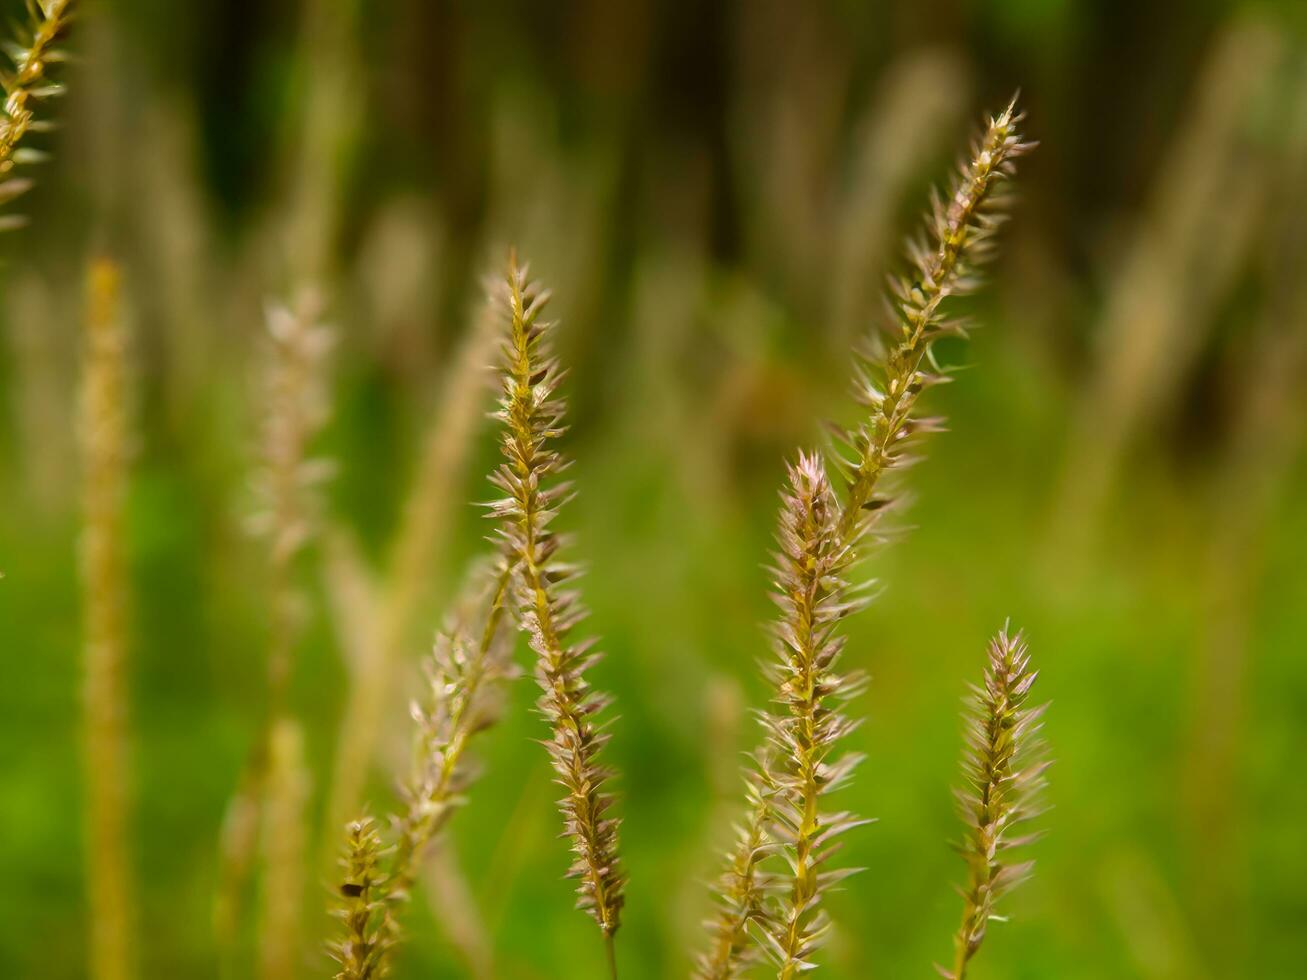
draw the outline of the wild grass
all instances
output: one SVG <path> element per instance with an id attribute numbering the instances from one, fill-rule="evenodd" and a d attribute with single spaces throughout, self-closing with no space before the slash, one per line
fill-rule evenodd
<path id="1" fill-rule="evenodd" d="M 374 975 L 367 970 L 386 970 L 391 950 L 400 942 L 398 906 L 408 902 L 427 853 L 453 814 L 463 803 L 476 771 L 468 749 L 477 735 L 494 725 L 501 713 L 505 684 L 518 675 L 511 658 L 513 635 L 507 624 L 509 593 L 515 568 L 507 555 L 501 554 L 485 567 L 475 569 L 462 599 L 437 639 L 426 666 L 428 689 L 426 700 L 413 702 L 411 713 L 416 730 L 413 774 L 399 789 L 402 807 L 390 820 L 392 845 L 382 848 L 382 835 L 367 817 L 348 824 L 344 878 L 340 886 L 341 905 L 337 910 L 345 933 L 332 947 L 345 979 Z M 373 939 L 367 931 L 372 920 L 364 908 L 373 905 L 378 929 Z M 354 894 L 362 879 L 367 878 L 366 895 Z"/>
<path id="2" fill-rule="evenodd" d="M 850 592 L 847 576 L 894 497 L 884 479 L 910 461 L 908 450 L 919 435 L 939 428 L 939 421 L 915 415 L 919 394 L 948 377 L 932 353 L 937 339 L 965 334 L 964 324 L 946 317 L 945 302 L 978 286 L 977 269 L 990 255 L 1006 202 L 997 191 L 1014 174 L 1014 161 L 1032 146 L 1021 141 L 1015 100 L 992 119 L 950 188 L 948 198 L 935 197 L 923 236 L 908 243 L 912 273 L 891 280 L 894 319 L 884 355 L 861 362 L 855 393 L 866 419 L 852 429 L 835 432 L 843 451 L 833 457 L 843 488 L 837 497 L 820 455 L 800 455 L 782 499 L 775 589 L 782 616 L 776 628 L 778 662 L 766 668 L 776 703 L 785 709 L 761 715 L 768 744 L 756 755 L 758 771 L 747 776 L 749 817 L 728 857 L 718 896 L 719 909 L 709 924 L 709 950 L 698 960 L 697 975 L 705 980 L 723 980 L 743 974 L 755 958 L 747 937 L 752 929 L 784 980 L 816 967 L 812 957 L 832 928 L 820 905 L 823 894 L 852 872 L 830 867 L 840 836 L 865 821 L 843 811 L 822 812 L 822 798 L 847 782 L 858 761 L 857 755 L 832 756 L 834 748 L 857 725 L 838 708 L 863 686 L 860 673 L 842 676 L 834 669 L 845 642 L 836 627 L 863 604 L 860 594 Z"/>
<path id="3" fill-rule="evenodd" d="M 401 914 L 437 841 L 478 775 L 471 747 L 502 715 L 505 684 L 514 677 L 512 618 L 531 648 L 552 765 L 581 908 L 597 923 L 613 978 L 627 885 L 606 762 L 608 696 L 592 688 L 587 672 L 600 660 L 592 640 L 575 637 L 586 613 L 575 585 L 581 568 L 564 555 L 570 541 L 554 526 L 572 491 L 559 441 L 566 431 L 562 368 L 551 347 L 555 325 L 544 318 L 549 296 L 514 256 L 494 296 L 503 321 L 473 333 L 455 364 L 380 589 L 364 582 L 366 612 L 340 616 L 359 652 L 328 811 L 355 810 L 376 751 L 392 663 L 400 658 L 447 541 L 446 506 L 464 467 L 483 384 L 478 362 L 497 343 L 500 354 L 499 446 L 503 459 L 490 480 L 502 496 L 486 505 L 495 524 L 494 552 L 438 635 L 427 665 L 426 689 L 412 706 L 416 762 L 387 825 L 365 816 L 348 824 L 336 901 L 340 932 L 329 947 L 344 980 L 381 977 L 390 970 L 401 940 Z M 838 431 L 832 452 L 801 452 L 787 470 L 774 557 L 774 658 L 765 668 L 773 699 L 760 717 L 765 737 L 746 776 L 746 814 L 718 885 L 718 903 L 695 975 L 715 980 L 749 975 L 768 956 L 779 980 L 814 970 L 834 927 L 825 899 L 857 871 L 838 861 L 845 834 L 870 821 L 832 805 L 831 796 L 849 783 L 862 757 L 841 748 L 861 721 L 848 704 L 866 687 L 863 671 L 845 669 L 846 623 L 868 600 L 858 573 L 921 437 L 940 428 L 940 420 L 920 415 L 920 397 L 950 376 L 934 355 L 937 341 L 967 333 L 950 302 L 974 290 L 1008 206 L 1002 190 L 1024 152 L 1015 100 L 990 121 L 945 195 L 935 197 L 922 234 L 909 244 L 910 271 L 891 280 L 891 324 L 857 363 L 858 423 Z M 330 469 L 312 451 L 327 416 L 323 363 L 333 341 L 316 299 L 307 293 L 295 308 L 271 308 L 255 529 L 267 538 L 267 710 L 225 824 L 217 917 L 223 942 L 233 945 L 248 877 L 262 860 L 259 972 L 267 980 L 288 980 L 300 974 L 306 929 L 303 915 L 313 824 L 305 732 L 289 697 L 309 606 L 301 583 L 305 554 L 322 531 L 320 486 Z M 133 903 L 125 844 L 122 662 L 126 648 L 120 510 L 125 477 L 121 339 L 109 326 L 117 274 L 107 265 L 93 271 L 86 391 L 86 566 L 93 973 L 111 980 L 130 976 Z M 1025 704 L 1034 678 L 1022 638 L 996 638 L 968 737 L 967 788 L 960 797 L 968 875 L 951 979 L 962 980 L 1001 898 L 1029 871 L 1008 852 L 1031 839 L 1011 832 L 1032 815 L 1045 764 L 1026 762 L 1041 711 Z M 3 172 L 31 157 L 16 148 L 27 133 L 41 128 L 33 104 L 58 92 L 40 83 L 70 4 L 56 0 L 37 8 L 33 40 L 18 56 L 0 146 Z M 344 602 L 353 581 L 332 592 Z"/>
<path id="4" fill-rule="evenodd" d="M 610 814 L 613 799 L 603 790 L 612 773 L 597 758 L 609 737 L 597 720 L 610 699 L 592 689 L 583 674 L 599 660 L 591 640 L 573 641 L 570 634 L 586 615 L 572 584 L 580 568 L 559 558 L 564 539 L 550 527 L 571 491 L 570 485 L 557 479 L 568 463 L 553 446 L 563 432 L 564 404 L 556 393 L 563 374 L 548 345 L 552 323 L 541 318 L 550 294 L 528 278 L 526 269 L 513 257 L 500 292 L 509 324 L 509 335 L 503 345 L 503 392 L 497 417 L 502 424 L 501 448 L 505 461 L 491 478 L 495 488 L 506 495 L 488 505 L 516 567 L 514 586 L 518 619 L 537 658 L 535 676 L 543 692 L 536 705 L 553 730 L 546 747 L 565 795 L 559 803 L 575 857 L 568 875 L 579 880 L 579 906 L 593 917 L 604 936 L 610 972 L 617 976 L 613 938 L 619 927 L 625 878 L 618 859 L 617 822 Z"/>

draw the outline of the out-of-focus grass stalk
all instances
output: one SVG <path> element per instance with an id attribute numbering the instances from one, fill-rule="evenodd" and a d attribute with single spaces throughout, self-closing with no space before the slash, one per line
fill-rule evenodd
<path id="1" fill-rule="evenodd" d="M 894 234 L 898 207 L 926 163 L 946 146 L 944 139 L 957 128 L 971 86 L 958 57 L 945 50 L 927 49 L 906 54 L 887 70 L 877 94 L 857 124 L 849 175 L 838 217 L 837 242 L 830 281 L 834 349 L 842 358 L 851 340 L 865 328 L 865 311 L 873 306 Z"/>
<path id="2" fill-rule="evenodd" d="M 76 359 L 69 357 L 67 307 L 39 274 L 27 269 L 11 279 L 3 297 L 8 331 L 8 353 L 11 360 L 11 387 L 8 392 L 15 429 L 16 451 L 22 465 L 14 466 L 12 471 L 21 478 L 28 503 L 41 516 L 64 512 L 75 484 L 76 448 L 73 436 L 72 410 L 66 393 L 76 377 Z"/>
<path id="3" fill-rule="evenodd" d="M 269 739 L 266 786 L 262 826 L 264 872 L 260 962 L 261 976 L 266 980 L 289 980 L 298 975 L 302 953 L 307 816 L 309 778 L 305 760 L 302 728 L 296 720 L 283 716 L 274 723 Z"/>
<path id="4" fill-rule="evenodd" d="M 414 631 L 414 621 L 424 599 L 432 593 L 453 525 L 471 445 L 484 411 L 484 403 L 493 375 L 487 370 L 493 358 L 497 334 L 495 316 L 487 309 L 478 319 L 446 373 L 443 392 L 428 429 L 417 474 L 404 503 L 400 523 L 392 543 L 387 571 L 377 601 L 376 636 L 362 647 L 367 662 L 355 664 L 339 735 L 328 813 L 328 827 L 342 826 L 358 808 L 390 706 L 395 668 Z"/>
<path id="5" fill-rule="evenodd" d="M 333 252 L 339 234 L 347 169 L 362 133 L 366 88 L 357 40 L 361 33 L 362 0 L 312 0 L 304 5 L 301 28 L 301 57 L 302 73 L 300 124 L 284 147 L 286 194 L 284 237 L 275 239 L 280 259 L 289 262 L 294 287 L 333 282 Z"/>
<path id="6" fill-rule="evenodd" d="M 1277 114 L 1286 145 L 1274 181 L 1276 212 L 1264 241 L 1263 270 L 1266 300 L 1259 322 L 1248 326 L 1252 339 L 1237 349 L 1246 354 L 1230 387 L 1237 410 L 1229 443 L 1209 487 L 1210 513 L 1201 587 L 1207 616 L 1195 669 L 1184 812 L 1191 825 L 1191 867 L 1202 871 L 1192 890 L 1203 944 L 1215 974 L 1234 975 L 1245 960 L 1249 904 L 1247 811 L 1239 775 L 1249 751 L 1245 740 L 1251 649 L 1256 626 L 1258 590 L 1277 511 L 1307 429 L 1307 285 L 1307 236 L 1301 219 L 1307 204 L 1307 71 L 1300 65 L 1291 104 Z"/>
<path id="7" fill-rule="evenodd" d="M 88 975 L 95 980 L 124 980 L 134 974 L 135 891 L 128 842 L 130 772 L 127 759 L 128 720 L 125 537 L 124 522 L 128 444 L 125 338 L 121 310 L 121 270 L 112 260 L 94 259 L 89 270 L 81 428 L 83 463 L 82 583 L 85 624 L 85 685 L 86 849 L 90 935 Z"/>
<path id="8" fill-rule="evenodd" d="M 252 867 L 262 809 L 268 800 L 279 800 L 280 818 L 268 817 L 267 826 L 276 828 L 292 807 L 286 802 L 302 792 L 297 786 L 304 776 L 283 760 L 274 766 L 274 736 L 292 722 L 287 700 L 303 623 L 305 602 L 298 583 L 299 559 L 318 531 L 320 503 L 316 489 L 331 471 L 326 461 L 310 458 L 310 445 L 329 413 L 322 366 L 335 338 L 331 330 L 319 324 L 320 300 L 313 291 L 304 291 L 293 308 L 272 305 L 267 312 L 268 352 L 263 399 L 264 420 L 261 464 L 254 482 L 259 507 L 250 519 L 251 530 L 267 539 L 268 557 L 267 597 L 269 618 L 268 703 L 238 790 L 230 803 L 223 826 L 218 889 L 215 904 L 215 926 L 226 967 L 230 969 L 241 912 L 243 891 Z M 269 890 L 281 896 L 304 877 L 302 870 L 291 872 L 285 863 L 292 851 L 273 849 L 270 853 L 284 863 L 267 865 Z M 263 963 L 297 965 L 297 958 L 267 952 Z M 261 939 L 264 950 L 283 941 L 266 932 Z M 281 901 L 279 916 L 303 906 Z"/>
<path id="9" fill-rule="evenodd" d="M 1102 509 L 1112 491 L 1122 461 L 1141 428 L 1167 411 L 1200 349 L 1216 308 L 1230 287 L 1251 240 L 1266 199 L 1268 154 L 1250 143 L 1258 109 L 1274 82 L 1284 53 L 1284 40 L 1270 25 L 1255 21 L 1235 25 L 1219 38 L 1197 84 L 1192 108 L 1157 172 L 1159 179 L 1135 236 L 1114 279 L 1097 337 L 1098 360 L 1083 391 L 1068 442 L 1068 453 L 1054 507 L 1048 566 L 1064 567 L 1094 539 Z"/>

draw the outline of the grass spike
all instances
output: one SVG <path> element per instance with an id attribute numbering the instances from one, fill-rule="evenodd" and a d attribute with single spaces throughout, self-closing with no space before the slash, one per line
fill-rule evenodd
<path id="1" fill-rule="evenodd" d="M 378 980 L 387 975 L 387 956 L 395 941 L 395 928 L 387 895 L 388 880 L 382 867 L 386 853 L 375 823 L 371 818 L 364 817 L 351 823 L 347 829 L 347 838 L 341 862 L 343 873 L 338 889 L 336 916 L 341 922 L 342 937 L 331 945 L 330 951 L 339 966 L 335 980 Z"/>
<path id="2" fill-rule="evenodd" d="M 542 317 L 549 296 L 512 256 L 500 296 L 509 324 L 502 352 L 502 396 L 496 417 L 502 425 L 501 449 L 505 460 L 492 476 L 492 483 L 504 496 L 488 506 L 517 565 L 516 600 L 520 623 L 537 658 L 535 676 L 543 692 L 537 705 L 553 730 L 545 744 L 558 777 L 567 793 L 559 803 L 575 856 L 568 876 L 579 879 L 579 906 L 593 917 L 603 933 L 613 973 L 612 938 L 619 928 L 625 878 L 618 860 L 618 821 L 610 815 L 611 797 L 603 790 L 611 772 L 597 760 L 607 736 L 596 719 L 610 699 L 592 689 L 583 674 L 598 659 L 589 641 L 574 642 L 569 635 L 585 614 L 575 591 L 567 587 L 577 571 L 559 559 L 563 539 L 550 527 L 571 489 L 557 478 L 568 464 L 553 445 L 564 430 L 564 403 L 556 394 L 563 372 L 548 348 L 551 324 Z"/>
<path id="3" fill-rule="evenodd" d="M 1024 116 L 1016 110 L 1016 98 L 991 121 L 951 183 L 947 200 L 935 193 L 925 221 L 925 236 L 909 241 L 910 274 L 891 279 L 890 291 L 893 326 L 884 359 L 863 358 L 857 369 L 856 399 L 870 414 L 857 428 L 839 435 L 849 462 L 839 470 L 845 475 L 844 502 L 839 522 L 839 540 L 857 550 L 884 508 L 876 495 L 884 474 L 909 462 L 905 444 L 924 427 L 911 421 L 921 391 L 948 378 L 934 361 L 933 346 L 935 340 L 961 332 L 964 327 L 946 316 L 944 305 L 949 298 L 975 291 L 978 269 L 990 256 L 1006 202 L 996 193 L 1014 174 L 1014 161 L 1035 146 L 1022 141 L 1018 127 Z"/>
<path id="4" fill-rule="evenodd" d="M 966 732 L 967 751 L 963 763 L 964 786 L 957 792 L 958 812 L 964 824 L 964 836 L 959 849 L 968 866 L 968 881 L 961 891 L 964 902 L 962 922 L 955 939 L 955 954 L 952 969 L 938 971 L 950 980 L 964 980 L 968 964 L 982 945 L 989 922 L 999 918 L 994 911 L 999 898 L 1028 878 L 1033 861 L 1013 861 L 1010 852 L 1039 836 L 1021 828 L 1041 812 L 1039 801 L 1049 763 L 1042 758 L 1042 745 L 1038 735 L 1046 705 L 1030 706 L 1030 692 L 1038 673 L 1031 666 L 1027 645 L 1022 634 L 1009 635 L 1006 625 L 989 645 L 987 668 L 982 686 L 974 688 Z"/>
<path id="5" fill-rule="evenodd" d="M 63 87 L 48 80 L 46 73 L 48 66 L 62 62 L 65 58 L 56 45 L 70 22 L 73 0 L 45 0 L 40 4 L 29 4 L 29 23 L 24 28 L 27 40 L 6 45 L 6 53 L 14 66 L 0 75 L 5 98 L 0 118 L 0 187 L 0 200 L 7 201 L 21 195 L 31 186 L 30 182 L 11 176 L 17 166 L 40 162 L 45 156 L 20 145 L 29 133 L 47 129 L 44 121 L 36 118 L 36 104 L 62 95 Z"/>

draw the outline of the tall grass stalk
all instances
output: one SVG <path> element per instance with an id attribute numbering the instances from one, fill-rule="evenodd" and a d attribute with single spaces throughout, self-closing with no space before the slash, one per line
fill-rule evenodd
<path id="1" fill-rule="evenodd" d="M 125 566 L 124 515 L 129 444 L 125 336 L 122 322 L 120 269 L 112 260 L 96 258 L 89 269 L 81 419 L 83 482 L 82 588 L 85 623 L 84 688 L 86 800 L 86 843 L 90 939 L 88 975 L 96 980 L 125 980 L 134 974 L 135 888 L 128 845 L 129 801 L 127 659 L 127 575 Z"/>
<path id="2" fill-rule="evenodd" d="M 991 121 L 953 182 L 947 199 L 936 196 L 922 236 L 908 243 L 912 271 L 891 281 L 894 321 L 883 356 L 866 359 L 859 366 L 855 396 L 867 415 L 855 428 L 836 432 L 844 450 L 834 457 L 844 493 L 836 497 L 819 457 L 803 457 L 791 471 L 781 519 L 778 591 L 784 615 L 780 624 L 780 666 L 767 668 L 779 701 L 789 713 L 762 715 L 769 745 L 757 754 L 759 771 L 748 776 L 749 817 L 729 855 L 719 891 L 717 912 L 709 922 L 709 950 L 698 959 L 696 975 L 704 980 L 739 977 L 753 958 L 746 936 L 752 923 L 784 979 L 814 967 L 811 957 L 831 927 L 818 905 L 822 892 L 848 872 L 817 868 L 830 857 L 829 841 L 860 822 L 847 813 L 821 814 L 817 798 L 848 780 L 857 757 L 827 761 L 834 744 L 853 726 L 834 707 L 858 690 L 858 677 L 842 678 L 830 670 L 843 642 L 832 631 L 862 600 L 846 596 L 845 574 L 859 558 L 879 519 L 895 498 L 883 479 L 910 461 L 907 450 L 917 436 L 939 428 L 938 420 L 915 417 L 919 394 L 948 377 L 933 355 L 933 344 L 942 337 L 965 334 L 964 324 L 946 318 L 945 301 L 977 287 L 977 269 L 993 252 L 992 238 L 1003 218 L 999 186 L 1014 173 L 1014 160 L 1031 147 L 1020 139 L 1015 100 Z M 786 857 L 786 869 L 772 873 L 763 863 L 778 852 Z"/>
<path id="3" fill-rule="evenodd" d="M 317 490 L 332 469 L 326 461 L 311 458 L 311 444 L 326 419 L 328 408 L 324 379 L 324 362 L 335 337 L 330 329 L 320 324 L 320 302 L 316 294 L 305 291 L 294 308 L 273 305 L 267 312 L 268 353 L 264 383 L 264 419 L 261 463 L 254 480 L 256 509 L 250 520 L 251 530 L 267 540 L 269 639 L 267 664 L 268 702 L 237 792 L 231 801 L 223 824 L 219 881 L 214 922 L 222 945 L 229 957 L 240 921 L 241 897 L 252 868 L 262 808 L 269 798 L 285 802 L 299 792 L 294 785 L 274 785 L 273 779 L 300 780 L 290 766 L 272 766 L 274 732 L 294 724 L 288 705 L 288 691 L 303 625 L 306 603 L 298 583 L 298 560 L 318 532 L 321 505 Z M 268 872 L 302 880 L 303 873 L 274 862 L 267 865 Z M 279 894 L 290 890 L 291 883 L 268 881 L 268 889 Z M 265 934 L 262 943 L 276 945 L 281 938 Z"/>
<path id="4" fill-rule="evenodd" d="M 263 809 L 262 842 L 264 873 L 260 963 L 262 980 L 290 980 L 299 975 L 302 952 L 307 818 L 309 779 L 304 752 L 303 730 L 296 720 L 283 716 L 277 719 L 270 734 L 267 770 L 267 794 Z"/>
<path id="5" fill-rule="evenodd" d="M 865 683 L 860 675 L 843 676 L 836 671 L 846 639 L 834 632 L 840 621 L 858 609 L 861 602 L 849 597 L 846 575 L 851 554 L 838 540 L 839 509 L 819 455 L 802 455 L 790 471 L 789 486 L 783 496 L 774 597 L 782 612 L 774 638 L 778 661 L 768 668 L 783 709 L 767 713 L 762 719 L 770 741 L 771 779 L 778 791 L 769 799 L 770 834 L 782 849 L 790 869 L 788 884 L 771 910 L 757 919 L 782 980 L 814 967 L 810 958 L 828 933 L 831 920 L 819 904 L 825 892 L 853 872 L 847 869 L 826 870 L 843 833 L 866 822 L 846 812 L 825 812 L 822 798 L 847 783 L 861 757 L 850 753 L 835 759 L 833 749 L 857 724 L 838 710 L 838 705 L 856 695 Z"/>
<path id="6" fill-rule="evenodd" d="M 540 318 L 550 295 L 529 279 L 513 256 L 500 293 L 509 323 L 503 349 L 503 392 L 497 417 L 502 425 L 501 449 L 505 460 L 491 480 L 505 496 L 488 505 L 517 567 L 515 596 L 520 623 L 537 658 L 535 675 L 543 693 L 536 704 L 553 729 L 546 747 L 565 794 L 559 804 L 575 856 L 568 875 L 580 880 L 578 905 L 593 917 L 603 934 L 611 973 L 616 974 L 613 938 L 620 925 L 625 878 L 618 861 L 617 821 L 609 813 L 613 800 L 603 789 L 612 773 L 597 758 L 608 737 L 596 718 L 610 700 L 592 689 L 583 674 L 600 659 L 590 640 L 574 641 L 570 635 L 586 614 L 573 587 L 580 569 L 560 559 L 563 540 L 550 526 L 571 489 L 557 478 L 567 463 L 553 446 L 563 432 L 564 403 L 556 395 L 563 373 L 549 349 L 550 323 Z"/>

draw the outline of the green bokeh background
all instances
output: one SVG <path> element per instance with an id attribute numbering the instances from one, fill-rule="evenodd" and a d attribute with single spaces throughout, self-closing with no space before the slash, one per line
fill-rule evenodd
<path id="1" fill-rule="evenodd" d="M 916 215 L 981 116 L 1021 88 L 1038 152 L 1023 163 L 1018 207 L 988 288 L 964 306 L 982 328 L 945 358 L 968 367 L 929 400 L 951 423 L 906 479 L 913 501 L 869 567 L 883 593 L 852 627 L 848 658 L 874 677 L 852 746 L 868 756 L 844 804 L 878 822 L 851 835 L 844 861 L 867 869 L 829 902 L 837 926 L 820 973 L 833 978 L 925 977 L 948 953 L 962 865 L 950 851 L 962 697 L 1005 617 L 1027 629 L 1039 665 L 1055 765 L 1035 878 L 1009 901 L 975 965 L 975 978 L 1296 978 L 1307 953 L 1307 573 L 1307 475 L 1302 452 L 1307 301 L 1290 287 L 1307 264 L 1302 225 L 1307 64 L 1301 3 L 1057 0 L 736 3 L 125 0 L 84 4 L 48 163 L 23 207 L 32 224 L 1 242 L 0 581 L 0 972 L 15 978 L 85 976 L 75 413 L 82 283 L 89 255 L 107 251 L 126 269 L 138 439 L 129 505 L 133 836 L 141 977 L 217 977 L 211 921 L 219 825 L 261 717 L 266 641 L 262 547 L 242 532 L 257 431 L 261 306 L 313 276 L 341 337 L 322 452 L 338 462 L 327 511 L 380 567 L 454 353 L 477 316 L 481 280 L 514 241 L 557 292 L 579 497 L 563 519 L 590 571 L 583 588 L 607 656 L 593 678 L 618 699 L 610 758 L 618 770 L 630 899 L 618 949 L 624 978 L 685 976 L 741 787 L 735 774 L 766 692 L 755 663 L 767 654 L 767 555 L 784 458 L 820 442 L 823 417 L 848 418 L 849 341 L 883 319 L 876 293 Z M 599 977 L 604 969 L 598 935 L 573 904 L 529 680 L 480 747 L 485 769 L 449 837 L 500 978 Z M 314 839 L 303 975 L 331 975 L 321 944 L 335 829 L 322 816 L 347 678 L 314 555 L 305 574 L 314 606 L 294 685 L 313 768 Z M 466 976 L 445 928 L 452 913 L 419 893 L 395 977 Z M 410 644 L 415 664 L 486 524 L 461 505 Z M 496 448 L 483 426 L 453 499 L 481 500 Z M 1180 328 L 1131 384 L 1129 337 L 1161 335 L 1174 314 Z M 390 776 L 379 766 L 369 785 L 374 813 L 393 806 Z M 1132 262 L 1162 301 L 1129 305 Z M 404 706 L 396 702 L 389 740 L 404 738 Z M 237 975 L 254 972 L 251 927 Z M 1207 197 L 1184 190 L 1221 173 Z M 847 263 L 844 235 L 867 241 Z"/>

